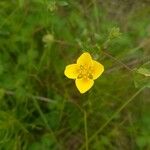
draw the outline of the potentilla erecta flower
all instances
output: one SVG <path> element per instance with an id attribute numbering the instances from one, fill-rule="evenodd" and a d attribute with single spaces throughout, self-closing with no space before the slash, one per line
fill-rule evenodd
<path id="1" fill-rule="evenodd" d="M 81 92 L 79 93 L 84 93 L 88 91 L 93 85 L 95 80 L 102 74 L 104 70 L 104 66 L 100 63 L 99 62 L 92 59 L 91 55 L 87 52 L 85 52 L 78 58 L 76 64 L 73 64 L 67 65 L 64 72 L 65 76 L 73 80 L 74 78 L 77 89 Z"/>

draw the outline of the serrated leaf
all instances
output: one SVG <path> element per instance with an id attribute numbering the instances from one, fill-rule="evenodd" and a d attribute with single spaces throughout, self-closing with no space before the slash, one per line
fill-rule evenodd
<path id="1" fill-rule="evenodd" d="M 147 77 L 150 77 L 150 70 L 146 68 L 142 68 L 142 67 L 138 69 L 137 72 Z"/>

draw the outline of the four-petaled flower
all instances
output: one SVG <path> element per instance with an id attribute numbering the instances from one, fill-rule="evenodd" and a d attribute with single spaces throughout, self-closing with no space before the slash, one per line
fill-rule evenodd
<path id="1" fill-rule="evenodd" d="M 79 93 L 84 93 L 90 89 L 93 85 L 94 84 L 94 80 L 98 78 L 103 72 L 104 70 L 104 66 L 98 62 L 92 59 L 91 55 L 87 52 L 85 52 L 77 59 L 77 63 L 75 64 L 71 64 L 66 66 L 64 73 L 68 78 L 76 80 L 75 81 L 75 82 L 77 89 L 81 92 Z"/>

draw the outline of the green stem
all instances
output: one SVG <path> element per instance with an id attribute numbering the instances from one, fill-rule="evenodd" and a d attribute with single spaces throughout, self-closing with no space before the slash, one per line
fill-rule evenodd
<path id="1" fill-rule="evenodd" d="M 41 117 L 41 118 L 43 121 L 45 125 L 50 132 L 53 138 L 54 139 L 58 146 L 59 147 L 61 148 L 60 144 L 57 139 L 53 131 L 49 125 L 47 120 L 40 107 L 37 101 L 33 98 L 33 99 L 35 106 Z"/>
<path id="2" fill-rule="evenodd" d="M 85 110 L 84 113 L 84 122 L 85 136 L 85 140 L 86 146 L 86 150 L 88 150 L 88 137 L 87 124 L 87 115 Z"/>
<path id="3" fill-rule="evenodd" d="M 98 130 L 89 138 L 88 143 L 85 144 L 87 144 L 91 142 L 93 140 L 94 140 L 95 137 L 109 124 L 122 110 L 133 100 L 134 100 L 134 98 L 146 87 L 143 87 L 141 88 L 128 100 L 112 115 Z M 84 144 L 80 149 L 80 150 L 84 148 L 85 146 Z"/>

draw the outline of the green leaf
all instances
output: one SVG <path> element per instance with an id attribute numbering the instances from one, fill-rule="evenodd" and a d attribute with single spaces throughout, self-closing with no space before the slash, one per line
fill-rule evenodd
<path id="1" fill-rule="evenodd" d="M 65 6 L 69 5 L 68 2 L 64 1 L 60 1 L 57 3 L 61 6 Z"/>
<path id="2" fill-rule="evenodd" d="M 135 87 L 139 88 L 140 87 L 145 87 L 150 88 L 150 61 L 144 64 L 134 72 L 134 79 Z"/>
<path id="3" fill-rule="evenodd" d="M 119 37 L 121 34 L 120 29 L 117 27 L 113 27 L 110 32 L 109 35 L 109 39 L 113 39 Z"/>
<path id="4" fill-rule="evenodd" d="M 57 10 L 57 6 L 56 1 L 51 1 L 48 5 L 48 10 L 51 12 L 53 12 Z"/>
<path id="5" fill-rule="evenodd" d="M 146 68 L 142 68 L 142 67 L 138 69 L 137 72 L 147 77 L 150 77 L 150 70 Z"/>

